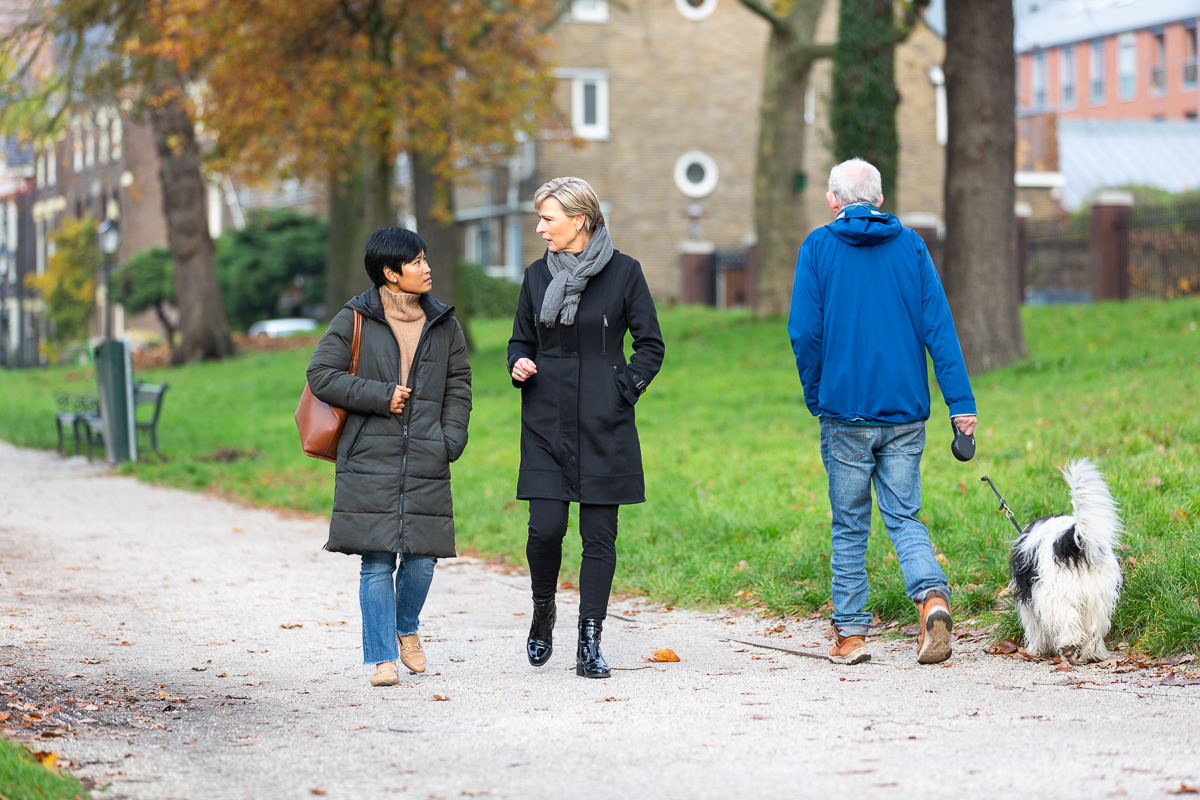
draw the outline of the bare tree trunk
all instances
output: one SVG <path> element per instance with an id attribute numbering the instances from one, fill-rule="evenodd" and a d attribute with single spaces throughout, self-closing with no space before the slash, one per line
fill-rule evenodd
<path id="1" fill-rule="evenodd" d="M 172 353 L 172 363 L 179 364 L 185 362 L 228 357 L 234 353 L 229 327 L 219 294 L 213 262 L 213 246 L 208 229 L 206 185 L 200 172 L 200 152 L 195 137 L 194 124 L 182 100 L 182 88 L 164 87 L 157 94 L 165 101 L 151 106 L 150 117 L 161 166 L 163 205 L 174 266 L 176 301 L 180 312 L 179 343 Z"/>
<path id="2" fill-rule="evenodd" d="M 453 223 L 453 203 L 449 185 L 437 176 L 426 158 L 414 152 L 412 159 L 413 169 L 415 214 L 419 233 L 426 244 L 427 250 L 426 255 L 432 271 L 434 297 L 449 305 L 455 305 L 457 301 L 457 274 L 456 265 L 458 250 L 456 233 Z M 456 306 L 455 315 L 466 332 L 468 314 L 467 309 L 462 305 Z M 439 204 L 443 213 L 449 217 L 438 214 Z"/>
<path id="3" fill-rule="evenodd" d="M 1027 354 L 1020 321 L 1014 238 L 1015 96 L 1014 20 L 1011 0 L 955 0 L 946 4 L 946 75 L 949 135 L 947 149 L 945 196 L 946 232 L 944 263 L 945 285 L 969 372 L 974 375 L 1018 360 Z"/>
<path id="4" fill-rule="evenodd" d="M 364 246 L 369 235 L 367 213 L 367 187 L 360 157 L 356 153 L 350 173 L 340 177 L 333 173 L 330 178 L 328 244 L 326 270 L 325 309 L 324 318 L 329 319 L 336 315 L 348 300 L 360 293 L 371 285 L 363 264 Z"/>
<path id="5" fill-rule="evenodd" d="M 771 6 L 761 0 L 741 0 L 745 6 L 766 19 L 771 26 L 764 70 L 759 139 L 755 176 L 755 218 L 758 260 L 758 314 L 782 315 L 788 312 L 797 254 L 808 228 L 799 176 L 803 173 L 806 130 L 804 120 L 805 95 L 813 61 L 832 55 L 832 45 L 817 45 L 813 41 L 823 0 L 795 0 L 788 6 L 786 16 L 778 16 Z"/>

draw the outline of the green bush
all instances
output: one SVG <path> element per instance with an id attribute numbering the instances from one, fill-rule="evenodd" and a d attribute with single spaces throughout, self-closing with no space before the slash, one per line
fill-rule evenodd
<path id="1" fill-rule="evenodd" d="M 158 318 L 168 332 L 170 343 L 174 344 L 175 327 L 166 306 L 175 302 L 173 266 L 171 251 L 167 247 L 157 246 L 131 256 L 113 273 L 112 280 L 113 299 L 124 307 L 127 313 L 136 314 L 153 307 Z"/>
<path id="2" fill-rule="evenodd" d="M 214 259 L 220 293 L 231 327 L 243 329 L 260 320 L 301 315 L 323 303 L 328 223 L 324 220 L 288 209 L 270 209 L 250 213 L 244 229 L 227 232 L 217 240 Z"/>
<path id="3" fill-rule="evenodd" d="M 521 285 L 510 280 L 488 276 L 482 266 L 460 260 L 456 266 L 457 273 L 458 303 L 466 307 L 468 319 L 487 319 L 513 316 L 516 311 Z"/>

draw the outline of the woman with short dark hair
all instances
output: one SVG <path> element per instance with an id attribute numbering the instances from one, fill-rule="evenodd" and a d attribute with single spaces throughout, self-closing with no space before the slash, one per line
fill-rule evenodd
<path id="1" fill-rule="evenodd" d="M 527 267 L 508 351 L 508 369 L 514 385 L 522 390 L 521 462 L 516 497 L 529 501 L 527 557 L 530 565 L 534 612 L 526 653 L 531 665 L 542 666 L 550 659 L 556 614 L 555 595 L 570 502 L 578 503 L 582 553 L 576 673 L 589 678 L 608 678 L 611 672 L 599 648 L 615 568 L 618 506 L 645 502 L 644 478 L 633 407 L 660 369 L 665 350 L 654 304 L 639 263 L 613 248 L 596 193 L 586 181 L 569 177 L 553 179 L 539 189 L 533 202 L 540 218 L 537 230 L 547 245 L 546 255 Z M 634 355 L 626 364 L 623 341 L 631 333 Z"/>
<path id="2" fill-rule="evenodd" d="M 363 619 L 364 662 L 377 664 L 371 685 L 389 686 L 398 684 L 397 656 L 414 674 L 425 671 L 426 659 L 418 633 L 419 616 L 429 590 L 437 559 L 456 556 L 449 465 L 461 455 L 467 443 L 471 400 L 471 373 L 464 334 L 450 307 L 431 297 L 432 282 L 422 239 L 412 231 L 388 226 L 373 233 L 366 245 L 365 268 L 374 286 L 346 303 L 315 350 L 307 372 L 310 389 L 318 399 L 349 412 L 338 446 L 334 503 L 326 551 L 361 555 L 360 602 Z M 349 374 L 356 312 L 363 316 L 357 373 Z"/>

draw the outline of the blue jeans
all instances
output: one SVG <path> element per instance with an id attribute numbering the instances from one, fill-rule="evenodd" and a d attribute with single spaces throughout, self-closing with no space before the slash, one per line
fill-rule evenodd
<path id="1" fill-rule="evenodd" d="M 947 579 L 936 558 L 926 527 L 916 518 L 921 506 L 920 462 L 925 440 L 924 422 L 884 427 L 859 427 L 822 417 L 820 421 L 822 460 L 829 478 L 829 496 L 832 513 L 832 580 L 833 624 L 842 636 L 866 635 L 873 615 L 865 610 L 869 594 L 865 560 L 871 521 L 871 486 L 872 482 L 884 525 L 893 543 L 905 581 L 906 594 L 915 601 L 921 601 L 933 590 L 940 590 L 949 598 Z"/>
<path id="2" fill-rule="evenodd" d="M 432 556 L 401 554 L 397 569 L 397 553 L 373 552 L 361 554 L 362 563 L 360 574 L 360 604 L 363 621 L 364 664 L 376 664 L 399 659 L 397 635 L 410 635 L 418 632 L 419 618 L 432 581 L 437 558 Z"/>

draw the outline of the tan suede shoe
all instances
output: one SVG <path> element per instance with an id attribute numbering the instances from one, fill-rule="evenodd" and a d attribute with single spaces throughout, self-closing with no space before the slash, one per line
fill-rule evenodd
<path id="1" fill-rule="evenodd" d="M 921 618 L 917 661 L 922 664 L 933 664 L 942 662 L 950 658 L 952 653 L 951 636 L 953 623 L 948 602 L 940 593 L 931 593 L 922 601 L 917 603 Z"/>
<path id="2" fill-rule="evenodd" d="M 378 664 L 376 671 L 370 680 L 371 686 L 394 686 L 398 684 L 399 680 L 398 671 L 395 662 L 388 661 Z"/>
<path id="3" fill-rule="evenodd" d="M 400 655 L 401 662 L 414 673 L 423 673 L 426 668 L 426 659 L 418 634 L 398 636 Z"/>
<path id="4" fill-rule="evenodd" d="M 843 637 L 834 629 L 833 633 L 835 642 L 830 651 L 830 660 L 834 663 L 848 665 L 857 664 L 870 660 L 871 656 L 868 652 L 864 636 L 855 636 Z"/>

